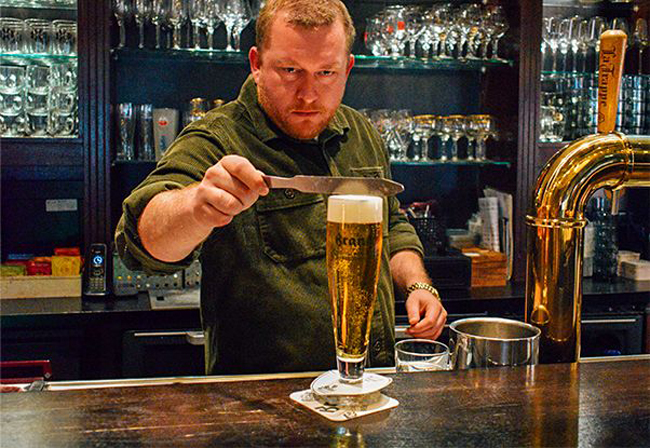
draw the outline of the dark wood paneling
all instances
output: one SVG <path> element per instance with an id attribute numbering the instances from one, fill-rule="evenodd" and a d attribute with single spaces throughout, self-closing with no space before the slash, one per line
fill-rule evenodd
<path id="1" fill-rule="evenodd" d="M 524 217 L 528 209 L 536 176 L 535 172 L 536 152 L 539 133 L 539 98 L 540 90 L 541 58 L 539 50 L 541 43 L 542 5 L 540 1 L 522 1 L 520 5 L 522 24 L 522 29 L 519 52 L 520 56 L 519 75 L 518 152 L 517 167 L 517 194 L 515 200 L 514 221 L 515 245 L 515 258 L 513 279 L 518 280 L 524 279 L 526 274 L 526 233 Z"/>
<path id="2" fill-rule="evenodd" d="M 38 165 L 43 166 L 79 166 L 83 165 L 83 140 L 80 138 L 66 139 L 62 138 L 47 139 L 27 138 L 2 138 L 1 145 L 2 150 L 1 154 L 3 167 L 10 166 Z"/>

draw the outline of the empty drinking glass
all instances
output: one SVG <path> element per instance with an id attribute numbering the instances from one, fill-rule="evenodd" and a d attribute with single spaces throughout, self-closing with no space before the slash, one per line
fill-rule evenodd
<path id="1" fill-rule="evenodd" d="M 155 154 L 153 136 L 153 104 L 142 104 L 136 106 L 137 129 L 138 141 L 137 156 L 138 160 L 152 161 L 155 160 Z"/>
<path id="2" fill-rule="evenodd" d="M 193 48 L 197 50 L 201 48 L 200 41 L 200 29 L 204 19 L 204 12 L 206 8 L 205 0 L 188 0 L 188 17 L 191 23 L 193 30 L 192 38 L 193 42 Z M 208 47 L 210 44 L 208 42 Z"/>
<path id="3" fill-rule="evenodd" d="M 26 124 L 25 131 L 27 135 L 36 136 L 45 136 L 47 133 L 47 128 L 49 108 L 49 97 L 50 87 L 49 83 L 50 67 L 34 66 L 28 66 L 26 69 L 25 110 L 26 114 Z"/>
<path id="4" fill-rule="evenodd" d="M 51 52 L 52 37 L 53 33 L 52 22 L 41 19 L 31 18 L 25 20 L 26 44 L 27 52 L 33 54 L 47 54 Z"/>
<path id="5" fill-rule="evenodd" d="M 20 53 L 24 51 L 24 31 L 25 25 L 23 21 L 19 19 L 7 17 L 0 17 L 0 53 Z"/>
<path id="6" fill-rule="evenodd" d="M 458 161 L 458 140 L 465 135 L 465 125 L 466 121 L 464 116 L 460 115 L 452 115 L 447 117 L 448 121 L 448 130 L 452 143 L 450 152 L 449 157 L 451 161 Z"/>
<path id="7" fill-rule="evenodd" d="M 250 20 L 250 9 L 246 0 L 218 0 L 218 15 L 225 25 L 227 42 L 226 51 L 236 51 L 236 50 L 231 43 L 233 39 L 233 32 L 236 26 L 247 18 Z"/>
<path id="8" fill-rule="evenodd" d="M 25 69 L 22 67 L 4 66 L 0 66 L 0 133 L 4 136 L 19 136 L 24 134 L 24 118 L 23 91 L 25 84 Z"/>
<path id="9" fill-rule="evenodd" d="M 429 154 L 429 141 L 434 131 L 436 116 L 434 115 L 417 115 L 413 117 L 414 127 L 413 139 L 414 143 L 414 152 L 412 160 L 418 162 L 426 162 L 431 161 Z"/>
<path id="10" fill-rule="evenodd" d="M 169 23 L 172 25 L 173 49 L 181 49 L 181 28 L 183 23 L 187 18 L 188 9 L 185 6 L 185 0 L 171 0 L 168 18 Z"/>
<path id="11" fill-rule="evenodd" d="M 61 55 L 77 55 L 77 26 L 76 22 L 67 20 L 54 20 L 52 23 L 53 27 L 54 37 L 53 53 Z"/>
<path id="12" fill-rule="evenodd" d="M 170 4 L 170 0 L 153 0 L 152 6 L 151 21 L 154 25 L 155 29 L 155 48 L 160 50 L 161 46 L 161 27 L 168 21 L 168 17 Z"/>
<path id="13" fill-rule="evenodd" d="M 144 46 L 145 35 L 144 34 L 144 26 L 146 22 L 150 19 L 152 11 L 152 5 L 150 0 L 134 0 L 133 9 L 133 14 L 135 18 L 136 23 L 139 30 L 139 35 L 138 48 L 142 49 Z"/>
<path id="14" fill-rule="evenodd" d="M 404 6 L 400 5 L 395 5 L 385 8 L 385 13 L 383 17 L 383 31 L 389 35 L 390 54 L 392 58 L 397 58 L 404 54 L 405 44 L 408 37 L 406 30 L 406 11 Z"/>
<path id="15" fill-rule="evenodd" d="M 486 153 L 486 140 L 490 137 L 496 137 L 496 124 L 493 116 L 484 114 L 480 115 L 475 115 L 474 118 L 477 122 L 477 137 L 478 143 L 476 151 L 476 161 L 480 162 L 487 160 Z"/>
<path id="16" fill-rule="evenodd" d="M 400 341 L 395 344 L 395 364 L 397 373 L 408 373 L 428 371 L 450 370 L 450 351 L 448 346 L 440 342 L 424 339 L 408 339 Z"/>
<path id="17" fill-rule="evenodd" d="M 135 158 L 134 138 L 135 122 L 135 115 L 133 103 L 121 103 L 117 105 L 117 124 L 119 136 L 116 157 L 117 160 L 134 160 Z"/>
<path id="18" fill-rule="evenodd" d="M 129 18 L 132 11 L 131 0 L 112 0 L 112 10 L 117 22 L 119 30 L 119 39 L 118 48 L 123 48 L 125 45 L 125 20 Z"/>
<path id="19" fill-rule="evenodd" d="M 77 109 L 77 64 L 74 62 L 66 62 L 52 65 L 50 71 L 50 87 L 51 85 L 48 127 L 48 134 L 55 136 L 70 136 L 76 134 L 76 130 L 78 122 Z"/>
<path id="20" fill-rule="evenodd" d="M 635 23 L 635 27 L 633 37 L 633 42 L 637 45 L 638 49 L 638 69 L 637 73 L 640 75 L 643 69 L 643 52 L 650 44 L 650 35 L 648 29 L 648 22 L 643 18 L 638 18 Z"/>
<path id="21" fill-rule="evenodd" d="M 491 37 L 492 52 L 491 59 L 506 62 L 508 61 L 498 56 L 498 44 L 509 28 L 509 26 L 504 12 L 502 7 L 497 5 L 498 6 L 489 6 L 490 14 L 487 19 L 493 28 L 494 32 Z"/>

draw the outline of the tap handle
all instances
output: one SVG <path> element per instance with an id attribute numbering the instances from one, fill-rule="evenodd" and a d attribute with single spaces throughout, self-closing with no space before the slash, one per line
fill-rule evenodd
<path id="1" fill-rule="evenodd" d="M 627 36 L 622 30 L 607 30 L 601 34 L 600 41 L 599 80 L 598 89 L 598 132 L 607 134 L 613 132 L 615 128 L 619 94 L 626 46 Z"/>

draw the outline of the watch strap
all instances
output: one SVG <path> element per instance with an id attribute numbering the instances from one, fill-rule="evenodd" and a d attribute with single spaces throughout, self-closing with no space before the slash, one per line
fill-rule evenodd
<path id="1" fill-rule="evenodd" d="M 409 286 L 406 290 L 406 298 L 408 298 L 412 292 L 416 290 L 421 289 L 428 291 L 438 300 L 440 301 L 440 297 L 439 293 L 436 288 L 429 284 L 424 282 L 415 282 Z"/>

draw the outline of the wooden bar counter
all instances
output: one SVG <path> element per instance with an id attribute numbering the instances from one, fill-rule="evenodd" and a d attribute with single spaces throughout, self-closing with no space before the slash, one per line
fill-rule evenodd
<path id="1" fill-rule="evenodd" d="M 650 446 L 650 359 L 640 359 L 443 372 L 392 374 L 394 381 L 384 392 L 400 401 L 398 408 L 342 423 L 333 423 L 289 400 L 289 393 L 308 388 L 312 378 L 268 375 L 270 379 L 213 377 L 190 379 L 90 383 L 48 384 L 45 391 L 1 394 L 0 444 L 4 447 L 75 447 L 98 446 L 116 447 L 245 446 L 414 447 L 427 446 Z"/>

